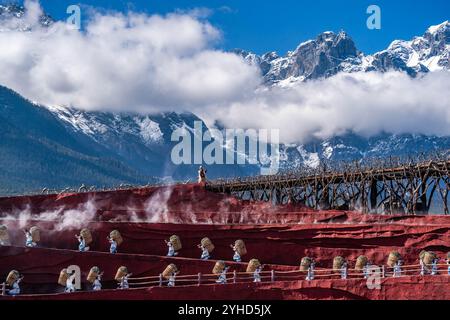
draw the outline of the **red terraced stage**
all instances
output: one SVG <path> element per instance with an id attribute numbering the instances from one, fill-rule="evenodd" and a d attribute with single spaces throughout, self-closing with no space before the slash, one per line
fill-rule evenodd
<path id="1" fill-rule="evenodd" d="M 229 196 L 206 191 L 202 186 L 190 184 L 173 186 L 74 194 L 46 195 L 0 198 L 0 224 L 6 225 L 10 236 L 11 246 L 0 247 L 0 275 L 4 280 L 11 269 L 19 270 L 25 277 L 21 284 L 22 294 L 15 297 L 4 296 L 0 299 L 190 299 L 350 299 L 450 299 L 450 278 L 444 261 L 450 249 L 450 216 L 431 216 L 365 215 L 357 212 L 337 211 L 317 211 L 297 205 L 274 206 L 270 203 L 241 201 Z M 402 255 L 405 265 L 418 265 L 421 250 L 434 251 L 440 259 L 439 275 L 420 276 L 414 266 L 407 276 L 396 278 L 387 275 L 381 282 L 381 290 L 370 290 L 361 276 L 353 276 L 356 257 L 366 255 L 372 263 L 380 266 L 385 265 L 390 251 L 397 251 Z M 82 272 L 82 291 L 68 294 L 57 283 L 59 272 L 70 265 L 79 265 Z M 114 278 L 117 267 L 127 266 L 133 277 L 151 279 L 151 284 L 134 286 L 131 280 L 129 290 L 117 290 Z M 304 280 L 304 274 L 298 274 L 300 259 L 305 256 L 314 257 L 318 274 L 321 270 L 328 275 L 311 281 Z M 180 272 L 175 288 L 159 287 L 158 276 L 170 262 L 176 264 Z M 231 267 L 227 285 L 214 284 L 213 275 L 208 279 L 216 260 L 224 260 Z M 247 262 L 255 257 L 264 264 L 263 283 L 253 284 L 250 276 L 245 274 Z M 97 266 L 105 272 L 102 282 L 104 291 L 96 292 L 90 291 L 86 276 L 92 266 Z M 343 280 L 327 271 L 332 267 L 333 258 L 340 255 L 349 261 L 349 279 Z M 21 229 L 35 225 L 41 229 L 39 248 L 24 248 L 25 237 Z M 75 236 L 83 227 L 92 231 L 93 241 L 88 252 L 77 252 L 78 242 Z M 165 257 L 167 250 L 164 241 L 176 233 L 181 239 L 183 247 L 176 258 Z M 231 262 L 233 253 L 230 246 L 237 239 L 244 239 L 248 253 L 240 264 Z M 197 246 L 203 237 L 209 237 L 215 246 L 210 262 L 199 259 L 201 253 Z M 109 244 L 106 238 L 113 229 L 119 230 L 124 240 L 114 255 L 109 253 Z M 204 281 L 198 284 L 197 273 L 204 274 Z M 232 282 L 233 272 L 237 273 L 236 283 Z"/>

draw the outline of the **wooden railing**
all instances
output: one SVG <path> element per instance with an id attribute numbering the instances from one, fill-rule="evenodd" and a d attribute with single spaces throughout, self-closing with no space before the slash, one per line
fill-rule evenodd
<path id="1" fill-rule="evenodd" d="M 260 271 L 261 282 L 290 281 L 298 281 L 307 280 L 308 271 L 302 271 L 298 270 L 290 271 Z M 218 278 L 218 274 L 205 274 L 200 273 L 189 275 L 179 275 L 175 276 L 175 285 L 192 285 L 215 284 Z M 130 287 L 135 288 L 162 286 L 169 284 L 169 280 L 163 278 L 162 273 L 158 276 L 128 278 Z M 254 277 L 252 273 L 233 271 L 227 275 L 227 283 L 230 284 L 254 282 Z M 313 269 L 314 276 L 314 280 L 333 279 L 341 278 L 341 272 L 333 269 L 321 269 Z M 400 277 L 417 275 L 421 274 L 422 269 L 420 265 L 403 265 L 401 269 Z M 378 277 L 383 278 L 394 277 L 393 267 L 372 265 L 371 267 L 378 268 L 379 272 Z M 345 279 L 364 279 L 366 278 L 363 272 L 350 269 L 347 270 Z M 448 275 L 448 264 L 437 264 L 437 275 Z M 426 270 L 426 275 L 431 275 L 431 269 L 429 266 Z M 374 276 L 369 273 L 369 277 Z"/>

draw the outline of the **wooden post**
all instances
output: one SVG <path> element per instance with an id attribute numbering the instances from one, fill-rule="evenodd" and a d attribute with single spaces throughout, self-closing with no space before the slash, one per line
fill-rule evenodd
<path id="1" fill-rule="evenodd" d="M 273 270 L 271 270 L 271 281 L 274 282 L 275 280 L 275 271 Z"/>
<path id="2" fill-rule="evenodd" d="M 382 278 L 385 278 L 385 267 L 386 266 L 382 265 Z"/>
<path id="3" fill-rule="evenodd" d="M 370 210 L 373 212 L 375 212 L 377 208 L 378 189 L 377 182 L 375 179 L 371 181 L 370 188 Z"/>
<path id="4" fill-rule="evenodd" d="M 159 274 L 159 286 L 162 287 L 163 279 L 162 274 Z"/>
<path id="5" fill-rule="evenodd" d="M 235 269 L 233 272 L 233 283 L 236 283 L 237 274 Z"/>
<path id="6" fill-rule="evenodd" d="M 202 284 L 201 283 L 201 273 L 198 273 L 198 285 Z"/>

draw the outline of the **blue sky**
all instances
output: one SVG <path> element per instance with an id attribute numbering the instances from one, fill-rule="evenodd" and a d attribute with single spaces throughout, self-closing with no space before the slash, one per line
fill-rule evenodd
<path id="1" fill-rule="evenodd" d="M 421 35 L 428 26 L 437 24 L 450 19 L 450 1 L 446 0 L 415 1 L 361 0 L 332 1 L 318 0 L 311 1 L 289 0 L 270 1 L 242 0 L 190 0 L 84 0 L 79 3 L 110 10 L 126 11 L 130 9 L 137 11 L 162 14 L 179 10 L 187 10 L 195 8 L 208 8 L 212 10 L 212 14 L 207 19 L 223 32 L 224 38 L 220 46 L 224 49 L 240 48 L 260 53 L 275 50 L 282 54 L 293 49 L 301 42 L 315 37 L 318 33 L 329 30 L 338 31 L 342 29 L 348 32 L 356 42 L 358 48 L 366 53 L 372 53 L 386 48 L 393 39 L 409 39 L 416 35 Z M 71 4 L 77 4 L 77 0 L 40 0 L 41 4 L 49 14 L 58 19 L 65 19 L 67 6 Z M 366 10 L 370 4 L 380 5 L 382 12 L 382 30 L 369 30 L 366 26 L 367 15 Z"/>

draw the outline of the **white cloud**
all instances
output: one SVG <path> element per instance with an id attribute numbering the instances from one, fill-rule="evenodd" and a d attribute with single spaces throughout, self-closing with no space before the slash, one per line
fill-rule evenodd
<path id="1" fill-rule="evenodd" d="M 250 98 L 235 102 L 228 107 L 216 108 L 214 113 L 202 113 L 211 121 L 218 117 L 227 126 L 239 127 L 270 128 L 280 129 L 281 140 L 285 142 L 306 142 L 312 138 L 324 139 L 350 131 L 366 136 L 370 136 L 382 132 L 397 133 L 418 133 L 430 135 L 450 135 L 450 72 L 443 71 L 428 74 L 420 78 L 414 79 L 401 72 L 340 74 L 327 79 L 301 83 L 291 88 L 273 88 L 269 90 L 259 90 Z"/>
<path id="2" fill-rule="evenodd" d="M 220 32 L 208 23 L 200 20 L 189 14 L 170 14 L 165 16 L 130 13 L 126 15 L 118 13 L 94 14 L 87 23 L 85 32 L 73 31 L 60 21 L 49 28 L 40 28 L 36 21 L 40 9 L 33 0 L 27 3 L 29 11 L 27 21 L 33 28 L 33 32 L 9 31 L 0 32 L 0 83 L 13 89 L 27 97 L 40 103 L 72 105 L 84 109 L 99 109 L 156 111 L 183 108 L 187 110 L 195 106 L 200 107 L 213 102 L 225 102 L 237 99 L 247 90 L 252 91 L 260 80 L 258 71 L 233 54 L 213 49 L 213 45 L 221 38 Z M 10 20 L 1 23 L 12 25 Z"/>
<path id="3" fill-rule="evenodd" d="M 248 65 L 238 56 L 215 49 L 215 45 L 221 38 L 221 32 L 195 14 L 180 13 L 163 16 L 132 13 L 125 15 L 117 13 L 95 13 L 87 23 L 85 33 L 72 30 L 60 21 L 47 29 L 37 27 L 36 22 L 40 9 L 35 2 L 27 2 L 31 8 L 26 21 L 34 26 L 33 32 L 5 31 L 0 33 L 0 83 L 15 90 L 30 99 L 45 104 L 71 105 L 88 110 L 112 110 L 149 112 L 190 110 L 212 123 L 218 119 L 229 128 L 278 128 L 283 142 L 305 142 L 312 138 L 327 138 L 350 130 L 368 136 L 384 131 L 392 133 L 414 133 L 450 135 L 450 72 L 436 72 L 414 80 L 400 72 L 341 74 L 324 80 L 301 83 L 291 88 L 275 88 L 267 89 L 259 87 L 261 80 L 258 70 Z M 8 22 L 2 21 L 2 30 Z"/>

